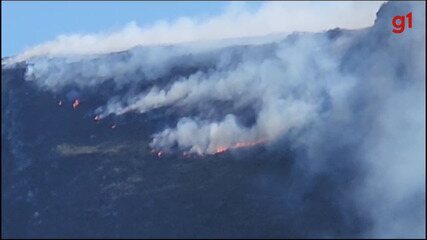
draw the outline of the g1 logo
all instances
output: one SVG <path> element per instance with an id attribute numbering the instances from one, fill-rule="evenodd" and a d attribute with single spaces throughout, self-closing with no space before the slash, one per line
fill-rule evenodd
<path id="1" fill-rule="evenodd" d="M 392 20 L 392 24 L 394 28 L 393 28 L 392 32 L 396 34 L 400 34 L 400 33 L 404 32 L 405 28 L 405 20 L 408 19 L 408 28 L 412 28 L 412 12 L 411 12 L 406 15 L 406 18 L 402 14 L 402 16 L 395 16 Z"/>

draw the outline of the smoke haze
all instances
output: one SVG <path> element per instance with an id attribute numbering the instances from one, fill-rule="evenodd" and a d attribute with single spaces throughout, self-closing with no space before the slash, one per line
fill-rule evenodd
<path id="1" fill-rule="evenodd" d="M 375 12 L 383 1 L 369 2 L 268 2 L 264 3 L 255 11 L 251 11 L 241 2 L 233 2 L 219 15 L 205 18 L 189 17 L 184 16 L 171 21 L 159 21 L 152 25 L 139 27 L 135 22 L 131 22 L 122 29 L 116 32 L 108 32 L 93 34 L 76 34 L 60 35 L 56 39 L 30 48 L 14 57 L 13 62 L 20 61 L 39 56 L 58 56 L 74 54 L 95 54 L 122 51 L 140 45 L 156 45 L 173 44 L 187 42 L 216 40 L 222 39 L 261 36 L 269 34 L 298 31 L 319 31 L 337 27 L 353 29 L 371 26 L 375 18 Z M 358 17 L 351 17 L 354 12 L 358 12 Z"/>
<path id="2" fill-rule="evenodd" d="M 421 237 L 425 235 L 425 4 L 421 2 L 388 2 L 379 9 L 375 23 L 368 10 L 380 3 L 338 3 L 341 10 L 331 13 L 332 8 L 310 8 L 307 3 L 267 3 L 254 13 L 248 13 L 237 6 L 214 18 L 200 21 L 184 18 L 142 29 L 132 24 L 120 32 L 107 35 L 61 36 L 54 40 L 28 50 L 15 58 L 27 62 L 26 79 L 35 83 L 42 89 L 58 94 L 73 91 L 82 92 L 111 82 L 115 94 L 91 112 L 94 117 L 107 118 L 131 113 L 146 114 L 155 110 L 169 109 L 179 115 L 172 124 L 165 124 L 161 131 L 153 132 L 150 147 L 165 152 L 187 152 L 205 156 L 241 145 L 261 144 L 270 149 L 289 147 L 295 151 L 297 160 L 307 175 L 335 171 L 336 165 L 352 163 L 362 174 L 364 179 L 347 188 L 348 194 L 340 200 L 345 203 L 340 211 L 355 211 L 368 217 L 374 223 L 365 230 L 364 237 Z M 264 35 L 283 31 L 291 33 L 297 30 L 320 33 L 295 33 L 282 35 L 278 38 L 261 38 L 255 43 L 246 39 L 236 39 L 232 41 L 210 41 L 163 46 L 135 46 L 139 45 L 164 44 Z M 395 15 L 403 15 L 411 11 L 414 16 L 413 28 L 399 35 L 392 34 L 391 18 Z M 353 15 L 356 8 L 359 18 L 341 22 L 341 27 L 354 30 L 331 29 L 347 15 Z M 125 50 L 134 47 L 127 51 L 104 55 L 99 53 Z M 357 207 L 347 209 L 346 204 Z"/>

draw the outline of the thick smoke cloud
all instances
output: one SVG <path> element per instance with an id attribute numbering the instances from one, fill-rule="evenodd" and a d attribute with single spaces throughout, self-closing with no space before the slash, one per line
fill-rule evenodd
<path id="1" fill-rule="evenodd" d="M 201 154 L 214 153 L 219 148 L 227 148 L 241 142 L 272 141 L 282 137 L 289 129 L 301 127 L 316 116 L 323 108 L 318 104 L 325 101 L 325 96 L 334 100 L 336 94 L 346 95 L 340 91 L 349 91 L 348 84 L 352 84 L 351 76 L 345 76 L 337 71 L 339 64 L 339 55 L 330 50 L 343 48 L 350 43 L 352 32 L 335 42 L 331 42 L 326 35 L 295 35 L 297 41 L 285 41 L 252 47 L 240 46 L 230 54 L 230 47 L 223 51 L 215 50 L 220 43 L 214 46 L 195 49 L 187 46 L 165 49 L 134 49 L 125 56 L 110 56 L 98 59 L 90 58 L 75 62 L 69 59 L 35 59 L 28 68 L 27 75 L 28 79 L 36 79 L 41 86 L 54 91 L 59 91 L 68 85 L 76 85 L 82 88 L 94 86 L 112 78 L 118 87 L 133 81 L 144 81 L 153 82 L 154 87 L 136 94 L 131 93 L 114 97 L 104 106 L 94 111 L 102 117 L 112 114 L 120 115 L 132 111 L 144 113 L 157 108 L 173 105 L 179 107 L 189 108 L 214 101 L 222 101 L 234 108 L 255 107 L 256 119 L 254 126 L 244 127 L 239 124 L 232 113 L 222 121 L 210 123 L 210 119 L 203 119 L 203 111 L 199 117 L 181 119 L 176 130 L 168 129 L 154 136 L 152 147 L 166 150 L 176 144 L 182 149 Z M 163 77 L 177 65 L 181 66 L 186 64 L 190 66 L 209 65 L 209 71 L 198 71 L 188 76 L 179 77 L 176 81 L 162 86 L 157 86 L 156 79 Z M 185 140 L 185 128 L 198 126 L 192 141 Z M 301 75 L 307 67 L 312 70 Z M 195 53 L 195 57 L 184 56 Z M 223 135 L 226 131 L 234 134 Z M 324 94 L 329 91 L 330 97 Z"/>
<path id="2" fill-rule="evenodd" d="M 54 40 L 32 47 L 10 60 L 16 62 L 39 56 L 61 56 L 73 54 L 94 54 L 121 51 L 140 45 L 172 44 L 205 40 L 215 40 L 229 38 L 252 37 L 283 32 L 304 31 L 320 31 L 336 27 L 347 28 L 357 28 L 366 27 L 372 24 L 375 18 L 375 13 L 382 1 L 374 2 L 343 2 L 297 2 L 271 2 L 263 3 L 257 10 L 252 11 L 242 3 L 232 3 L 219 15 L 202 18 L 181 17 L 171 21 L 159 21 L 152 25 L 140 27 L 135 23 L 131 22 L 121 30 L 116 32 L 92 34 L 82 34 L 60 35 Z M 358 12 L 358 17 L 351 17 L 354 12 Z"/>
<path id="3" fill-rule="evenodd" d="M 183 113 L 176 124 L 154 134 L 150 146 L 165 151 L 187 151 L 199 154 L 211 154 L 240 144 L 261 143 L 272 146 L 286 139 L 293 149 L 304 151 L 299 162 L 306 164 L 307 172 L 334 171 L 328 168 L 340 160 L 334 153 L 348 149 L 342 155 L 351 160 L 364 175 L 364 181 L 351 186 L 352 195 L 345 200 L 354 204 L 361 213 L 372 219 L 373 226 L 366 230 L 366 236 L 389 237 L 421 237 L 425 235 L 425 23 L 425 4 L 405 1 L 384 4 L 378 13 L 374 27 L 358 30 L 335 30 L 314 34 L 294 34 L 282 40 L 269 40 L 261 44 L 227 44 L 220 42 L 199 45 L 189 44 L 170 47 L 136 48 L 125 52 L 103 56 L 99 55 L 52 58 L 39 57 L 28 60 L 27 78 L 44 88 L 59 93 L 68 86 L 74 86 L 82 90 L 96 87 L 111 80 L 119 93 L 93 112 L 103 117 L 134 112 L 144 114 L 156 109 L 167 107 Z M 411 11 L 414 16 L 413 28 L 399 35 L 391 34 L 391 20 L 394 15 L 404 15 Z M 243 109 L 249 109 L 254 119 L 249 123 L 242 122 L 248 115 Z M 178 67 L 189 70 L 176 73 Z"/>
<path id="4" fill-rule="evenodd" d="M 152 91 L 145 97 L 131 105 L 131 109 L 136 109 L 142 113 L 150 109 L 166 105 L 175 104 L 187 106 L 214 100 L 229 101 L 237 107 L 244 105 L 255 105 L 260 106 L 256 110 L 256 123 L 250 127 L 242 127 L 236 121 L 234 115 L 229 115 L 219 122 L 200 121 L 197 119 L 184 119 L 178 123 L 176 129 L 168 129 L 154 136 L 152 146 L 158 148 L 171 148 L 176 142 L 180 148 L 191 148 L 190 152 L 194 151 L 198 153 L 215 153 L 219 148 L 230 147 L 241 142 L 254 142 L 263 140 L 272 141 L 284 135 L 289 129 L 300 127 L 315 116 L 319 109 L 317 102 L 321 100 L 322 91 L 328 89 L 337 76 L 330 76 L 332 81 L 319 83 L 316 75 L 321 74 L 319 71 L 329 72 L 333 64 L 322 58 L 313 58 L 304 48 L 314 49 L 310 47 L 324 39 L 318 39 L 302 40 L 292 46 L 293 51 L 298 51 L 302 59 L 295 61 L 291 61 L 292 54 L 287 47 L 280 44 L 274 55 L 254 61 L 249 59 L 226 73 L 212 74 L 207 77 L 196 74 L 173 84 L 169 90 L 153 96 Z M 302 66 L 309 66 L 313 69 L 312 73 L 301 76 L 297 74 Z M 324 49 L 318 49 L 317 54 L 325 56 Z M 308 84 L 310 89 L 300 90 Z M 190 137 L 182 133 L 190 133 Z"/>

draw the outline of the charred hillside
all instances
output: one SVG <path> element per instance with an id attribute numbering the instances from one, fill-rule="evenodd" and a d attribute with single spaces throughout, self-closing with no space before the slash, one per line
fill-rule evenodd
<path id="1" fill-rule="evenodd" d="M 236 44 L 226 47 L 221 42 L 206 45 L 186 44 L 174 46 L 138 47 L 123 52 L 101 55 L 58 57 L 37 57 L 15 64 L 2 63 L 2 231 L 4 237 L 166 237 L 171 236 L 226 237 L 315 237 L 320 235 L 337 237 L 394 236 L 419 236 L 425 233 L 425 146 L 425 37 L 425 4 L 407 1 L 386 3 L 379 10 L 375 24 L 369 28 L 358 30 L 335 29 L 320 33 L 294 33 L 280 40 L 261 44 Z M 391 17 L 409 12 L 414 14 L 414 27 L 399 35 L 392 33 Z"/>

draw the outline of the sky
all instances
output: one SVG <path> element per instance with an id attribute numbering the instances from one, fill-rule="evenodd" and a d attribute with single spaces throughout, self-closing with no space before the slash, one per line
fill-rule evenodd
<path id="1" fill-rule="evenodd" d="M 207 228 L 218 226 L 222 232 L 241 226 L 253 233 L 265 229 L 285 229 L 294 234 L 308 230 L 331 236 L 347 233 L 332 221 L 337 219 L 352 232 L 364 231 L 362 237 L 416 237 L 425 235 L 425 44 L 425 4 L 405 0 L 405 4 L 391 3 L 384 7 L 376 27 L 354 33 L 344 33 L 333 39 L 326 34 L 309 34 L 266 46 L 243 46 L 217 51 L 195 51 L 194 44 L 188 44 L 186 48 L 146 48 L 99 58 L 47 58 L 37 56 L 92 54 L 123 50 L 132 46 L 177 43 L 264 35 L 281 32 L 305 31 L 316 32 L 338 27 L 355 29 L 373 25 L 379 2 L 313 2 L 293 3 L 285 2 L 263 3 L 172 3 L 178 5 L 150 5 L 153 9 L 135 10 L 140 3 L 129 3 L 128 9 L 121 10 L 123 17 L 115 16 L 114 10 L 124 8 L 126 4 L 104 10 L 105 2 L 88 4 L 78 1 L 75 7 L 51 7 L 68 3 L 49 3 L 45 6 L 27 8 L 27 12 L 19 10 L 3 24 L 10 29 L 11 41 L 2 44 L 17 47 L 18 59 L 32 58 L 25 66 L 25 80 L 40 86 L 45 97 L 46 90 L 52 91 L 52 107 L 56 100 L 80 96 L 87 99 L 105 99 L 100 108 L 75 112 L 94 125 L 90 116 L 104 118 L 110 114 L 120 115 L 132 111 L 143 113 L 167 107 L 166 122 L 159 118 L 155 119 L 155 129 L 141 132 L 144 141 L 151 137 L 150 147 L 157 151 L 188 150 L 200 154 L 213 154 L 237 147 L 266 142 L 266 147 L 275 148 L 271 159 L 290 159 L 290 171 L 274 164 L 278 171 L 262 172 L 244 183 L 245 191 L 237 191 L 235 199 L 244 199 L 247 205 L 226 207 L 225 219 L 240 220 L 247 216 L 256 217 L 242 223 L 215 225 L 223 220 L 216 209 L 214 221 L 183 221 L 176 225 L 184 206 L 172 205 L 165 211 L 156 211 L 165 207 L 154 208 L 154 212 L 178 213 L 170 223 L 162 221 L 158 227 L 180 227 L 188 233 L 195 222 L 208 223 Z M 53 191 L 37 191 L 37 185 L 24 184 L 25 190 L 11 190 L 12 196 L 21 197 L 27 189 L 34 189 L 33 206 L 23 205 L 26 214 L 17 213 L 14 219 L 25 219 L 24 231 L 38 234 L 45 229 L 76 229 L 72 222 L 65 228 L 50 228 L 48 217 L 56 214 L 55 209 L 46 209 L 41 200 Z M 21 120 L 30 116 L 19 100 L 12 101 L 11 120 L 9 124 L 18 135 L 10 145 L 12 153 L 28 149 L 25 128 L 37 133 L 37 127 L 29 128 Z M 414 27 L 401 35 L 391 33 L 391 18 L 409 11 L 414 13 Z M 250 190 L 258 190 L 262 199 L 266 196 L 273 198 L 266 215 L 259 215 L 255 208 L 261 205 Z M 118 198 L 104 206 L 117 206 L 117 220 L 138 218 L 138 208 L 126 208 L 133 214 L 124 215 Z M 139 222 L 118 222 L 114 232 L 133 228 Z M 65 207 L 65 213 L 74 211 L 66 207 L 93 201 L 72 198 Z M 270 220 L 250 228 L 257 216 L 269 216 L 275 212 Z M 56 117 L 51 114 L 35 125 L 55 124 Z M 196 202 L 193 208 L 203 211 L 209 204 Z M 28 150 L 15 157 L 18 163 L 26 156 L 32 156 Z M 25 91 L 24 101 L 32 101 L 33 91 Z M 41 167 L 29 168 L 38 162 L 29 162 L 25 171 L 37 171 Z M 220 186 L 218 192 L 210 192 L 209 196 L 221 196 L 225 191 Z M 176 184 L 177 193 L 181 197 L 183 182 Z M 37 18 L 31 14 L 42 11 L 49 15 Z M 60 127 L 64 132 L 55 136 L 68 136 L 69 129 Z M 36 144 L 49 143 L 47 138 L 39 138 Z M 20 96 L 17 88 L 6 96 Z M 158 218 L 141 223 L 156 224 Z M 107 121 L 125 119 L 121 117 L 111 117 Z M 319 220 L 318 216 L 328 218 L 331 222 Z M 100 225 L 95 227 L 102 230 L 104 215 Z M 73 221 L 74 214 L 64 216 Z M 315 198 L 306 202 L 306 195 Z M 22 34 L 15 37 L 14 29 Z M 98 107 L 95 103 L 85 109 Z M 270 155 L 263 151 L 261 157 Z M 154 14 L 154 8 L 162 12 Z M 146 204 L 150 210 L 154 204 Z M 236 209 L 245 212 L 241 216 Z M 94 209 L 89 205 L 83 209 Z"/>
<path id="2" fill-rule="evenodd" d="M 106 2 L 92 1 L 84 2 L 80 1 L 74 2 L 36 2 L 30 1 L 9 2 L 1 1 L 2 13 L 2 57 L 16 54 L 28 47 L 53 39 L 59 34 L 80 32 L 78 33 L 86 33 L 118 29 L 130 22 L 133 21 L 142 26 L 152 24 L 159 19 L 164 19 L 171 20 L 176 17 L 189 15 L 193 16 L 206 17 L 217 14 L 223 10 L 228 3 L 224 2 L 137 2 L 124 1 L 120 2 L 104 1 Z M 255 7 L 261 3 L 255 2 L 250 2 L 246 4 L 251 7 Z"/>
<path id="3" fill-rule="evenodd" d="M 97 1 L 55 2 L 2 2 L 2 57 L 15 55 L 23 53 L 22 59 L 40 55 L 67 53 L 100 53 L 123 50 L 140 44 L 171 43 L 212 39 L 254 36 L 286 31 L 313 31 L 336 27 L 344 27 L 353 28 L 364 27 L 372 25 L 381 2 L 284 2 L 280 3 L 207 1 L 203 2 L 138 2 L 134 1 L 126 2 Z M 358 18 L 354 17 L 356 11 Z"/>

